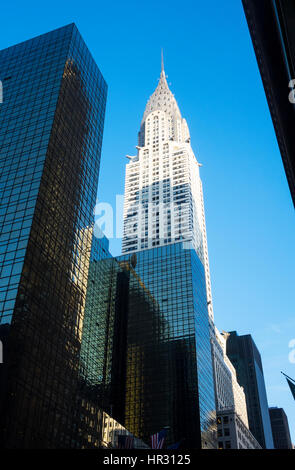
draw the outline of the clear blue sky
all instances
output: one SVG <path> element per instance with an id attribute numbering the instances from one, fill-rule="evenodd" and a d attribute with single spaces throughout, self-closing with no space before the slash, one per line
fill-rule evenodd
<path id="1" fill-rule="evenodd" d="M 75 21 L 109 86 L 99 190 L 99 199 L 113 204 L 117 193 L 124 194 L 125 154 L 134 154 L 139 126 L 147 99 L 156 87 L 160 71 L 160 49 L 164 48 L 165 70 L 183 116 L 187 119 L 191 134 L 193 148 L 199 161 L 203 164 L 201 175 L 203 180 L 215 318 L 219 329 L 237 330 L 240 335 L 251 333 L 262 355 L 269 405 L 283 407 L 288 415 L 293 441 L 295 443 L 295 403 L 280 370 L 295 378 L 295 365 L 288 361 L 288 343 L 295 335 L 294 294 L 295 238 L 295 215 L 252 45 L 240 0 L 220 0 L 146 1 L 53 1 L 46 3 L 29 0 L 22 2 L 18 0 L 1 4 L 1 28 L 0 49 Z M 112 240 L 111 247 L 113 254 L 120 254 L 120 243 Z"/>

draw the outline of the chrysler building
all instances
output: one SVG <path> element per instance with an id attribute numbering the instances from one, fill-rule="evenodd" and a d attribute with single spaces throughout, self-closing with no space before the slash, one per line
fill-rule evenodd
<path id="1" fill-rule="evenodd" d="M 199 171 L 200 166 L 193 152 L 190 141 L 190 135 L 186 120 L 182 117 L 176 100 L 169 88 L 165 74 L 162 55 L 161 73 L 158 85 L 148 101 L 142 119 L 138 135 L 137 156 L 126 156 L 129 160 L 126 166 L 124 207 L 124 231 L 122 245 L 122 253 L 127 254 L 183 241 L 183 246 L 195 249 L 205 268 L 208 309 L 211 320 L 213 320 L 213 314 L 210 277 L 205 219 L 202 184 Z"/>

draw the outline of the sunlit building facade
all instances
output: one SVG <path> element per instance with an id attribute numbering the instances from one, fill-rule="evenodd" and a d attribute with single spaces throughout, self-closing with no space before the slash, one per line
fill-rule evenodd
<path id="1" fill-rule="evenodd" d="M 197 160 L 192 149 L 190 135 L 186 120 L 182 117 L 175 98 L 170 90 L 167 82 L 162 58 L 162 68 L 158 85 L 147 103 L 140 126 L 138 137 L 137 156 L 128 156 L 129 160 L 126 168 L 124 208 L 124 231 L 122 243 L 122 254 L 130 253 L 159 246 L 164 246 L 180 241 L 190 243 L 196 251 L 203 264 L 205 269 L 209 316 L 213 320 L 212 298 L 203 195 L 202 184 L 199 169 L 201 165 Z"/>
<path id="2" fill-rule="evenodd" d="M 235 412 L 244 423 L 245 427 L 249 427 L 245 393 L 242 387 L 238 384 L 236 370 L 226 354 L 226 343 L 227 333 L 221 334 L 215 326 L 214 331 L 214 335 L 211 335 L 211 341 L 212 359 L 214 375 L 215 391 L 216 409 L 217 411 L 231 410 Z"/>
<path id="3" fill-rule="evenodd" d="M 234 409 L 229 409 L 225 410 L 217 411 L 218 434 L 218 449 L 261 449 L 261 446 L 250 431 L 241 417 Z"/>

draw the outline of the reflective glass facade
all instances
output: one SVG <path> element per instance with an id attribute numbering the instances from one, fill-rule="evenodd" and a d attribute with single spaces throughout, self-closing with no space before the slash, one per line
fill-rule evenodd
<path id="1" fill-rule="evenodd" d="M 129 279 L 129 273 L 120 267 L 114 258 L 91 261 L 90 266 L 82 339 L 81 356 L 81 376 L 88 390 L 92 391 L 93 400 L 99 406 L 122 424 L 124 424 L 124 413 L 126 337 Z"/>
<path id="2" fill-rule="evenodd" d="M 168 443 L 176 442 L 182 439 L 182 446 L 186 448 L 216 448 L 216 418 L 207 303 L 204 267 L 194 249 L 184 249 L 181 242 L 172 245 L 136 252 L 137 262 L 135 269 L 141 281 L 157 304 L 157 322 L 153 324 L 151 319 L 138 304 L 131 279 L 128 318 L 127 345 L 125 426 L 132 432 L 146 439 L 153 433 L 158 431 L 165 426 L 169 426 Z M 117 259 L 127 260 L 127 255 Z"/>
<path id="3" fill-rule="evenodd" d="M 88 381 L 97 391 L 97 395 L 102 407 L 136 436 L 150 444 L 150 435 L 169 425 L 167 444 L 181 441 L 182 448 L 216 448 L 216 422 L 213 377 L 209 333 L 209 326 L 204 268 L 195 251 L 182 248 L 182 242 L 168 246 L 156 248 L 137 253 L 91 263 L 84 324 L 89 326 L 83 332 L 82 345 Z M 94 338 L 91 345 L 87 338 Z M 83 350 L 83 338 L 86 346 Z"/>
<path id="4" fill-rule="evenodd" d="M 62 447 L 79 446 L 76 430 L 79 424 L 73 425 L 79 380 L 79 360 L 92 237 L 93 213 L 96 198 L 106 99 L 107 86 L 100 72 L 75 25 L 72 24 L 4 50 L 0 52 L 0 79 L 3 83 L 3 103 L 0 108 L 0 336 L 5 336 L 4 365 L 1 369 L 1 445 L 9 447 Z"/>

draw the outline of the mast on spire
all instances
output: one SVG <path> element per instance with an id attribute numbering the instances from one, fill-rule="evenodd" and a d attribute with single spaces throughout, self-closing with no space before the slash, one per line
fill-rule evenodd
<path id="1" fill-rule="evenodd" d="M 163 52 L 163 48 L 161 48 L 161 75 L 164 75 L 165 77 L 164 66 Z"/>

